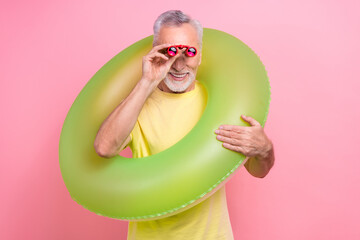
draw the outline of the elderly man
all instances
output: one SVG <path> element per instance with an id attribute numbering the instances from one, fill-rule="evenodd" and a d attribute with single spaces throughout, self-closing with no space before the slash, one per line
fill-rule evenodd
<path id="1" fill-rule="evenodd" d="M 179 11 L 166 11 L 158 17 L 154 25 L 154 37 L 152 50 L 143 58 L 142 77 L 132 91 L 114 110 L 102 124 L 96 137 L 94 145 L 96 152 L 103 157 L 112 157 L 116 155 L 128 145 L 131 149 L 134 157 L 143 157 L 157 153 L 173 145 L 188 133 L 199 120 L 206 105 L 205 89 L 196 79 L 197 69 L 201 62 L 202 37 L 203 29 L 199 22 Z M 215 240 L 226 239 L 234 239 L 229 217 L 226 199 L 225 185 L 207 199 L 195 206 L 181 213 L 165 218 L 157 220 L 140 222 L 129 222 L 128 239 L 164 239 L 168 240 L 199 239 Z M 257 121 L 250 117 L 241 115 L 242 119 L 252 125 L 248 127 L 229 125 L 221 125 L 215 132 L 225 148 L 242 153 L 247 156 L 245 166 L 250 175 L 261 178 L 267 175 L 274 163 L 274 154 L 272 144 Z"/>

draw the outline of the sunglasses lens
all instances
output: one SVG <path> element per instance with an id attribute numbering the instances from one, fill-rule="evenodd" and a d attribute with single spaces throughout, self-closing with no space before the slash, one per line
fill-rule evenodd
<path id="1" fill-rule="evenodd" d="M 187 51 L 187 55 L 190 57 L 192 57 L 196 55 L 196 49 L 192 47 L 190 47 Z"/>
<path id="2" fill-rule="evenodd" d="M 177 50 L 176 47 L 169 47 L 168 50 L 168 54 L 171 56 L 175 56 L 177 54 Z"/>

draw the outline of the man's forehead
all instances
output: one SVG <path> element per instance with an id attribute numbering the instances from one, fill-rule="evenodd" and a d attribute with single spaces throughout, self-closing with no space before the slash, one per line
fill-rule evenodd
<path id="1" fill-rule="evenodd" d="M 160 29 L 158 37 L 158 44 L 169 43 L 179 44 L 190 45 L 198 45 L 198 37 L 196 29 L 190 24 L 185 23 L 179 26 L 164 26 Z"/>

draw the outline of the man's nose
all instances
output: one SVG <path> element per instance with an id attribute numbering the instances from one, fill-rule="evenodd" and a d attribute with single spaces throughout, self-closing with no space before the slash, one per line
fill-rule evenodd
<path id="1" fill-rule="evenodd" d="M 179 72 L 184 69 L 186 65 L 185 58 L 184 56 L 181 56 L 177 58 L 172 65 L 172 68 L 177 71 Z"/>

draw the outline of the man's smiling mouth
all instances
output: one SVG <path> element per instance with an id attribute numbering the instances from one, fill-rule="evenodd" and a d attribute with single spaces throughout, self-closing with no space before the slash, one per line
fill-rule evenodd
<path id="1" fill-rule="evenodd" d="M 174 78 L 172 79 L 179 80 L 183 80 L 186 76 L 188 73 L 178 74 L 170 72 L 169 71 L 170 75 Z"/>

